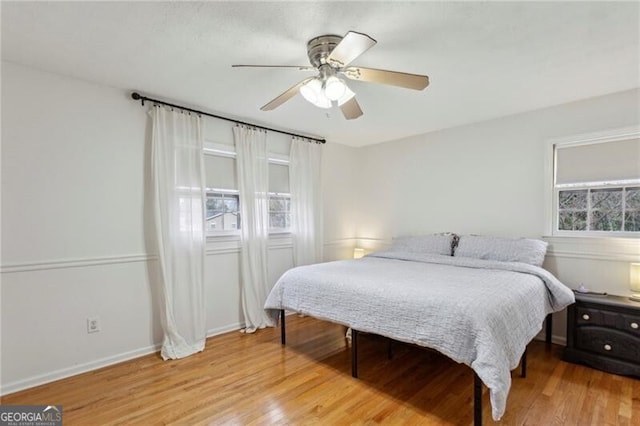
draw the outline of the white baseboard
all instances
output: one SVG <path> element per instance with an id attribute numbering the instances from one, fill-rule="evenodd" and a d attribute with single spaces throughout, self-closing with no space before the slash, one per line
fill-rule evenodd
<path id="1" fill-rule="evenodd" d="M 159 352 L 161 348 L 161 344 L 153 345 L 114 355 L 87 362 L 71 367 L 59 369 L 51 372 L 4 384 L 0 388 L 0 395 L 6 395 L 73 376 L 85 373 L 140 357 Z M 243 328 L 244 325 L 240 322 L 210 329 L 206 333 L 207 338 Z"/>
<path id="2" fill-rule="evenodd" d="M 149 346 L 84 363 L 71 367 L 59 369 L 54 371 L 13 382 L 3 384 L 0 391 L 0 395 L 5 395 L 58 380 L 81 374 L 111 365 L 126 361 L 153 353 L 160 350 L 160 344 Z"/>
<path id="3" fill-rule="evenodd" d="M 551 342 L 554 344 L 560 345 L 562 346 L 566 346 L 566 336 L 552 334 Z M 537 335 L 534 339 L 535 340 L 545 341 L 545 336 L 544 332 L 542 332 Z"/>
<path id="4" fill-rule="evenodd" d="M 243 328 L 244 328 L 244 323 L 239 322 L 237 323 L 231 324 L 207 330 L 207 338 L 227 333 L 228 332 L 239 330 Z"/>

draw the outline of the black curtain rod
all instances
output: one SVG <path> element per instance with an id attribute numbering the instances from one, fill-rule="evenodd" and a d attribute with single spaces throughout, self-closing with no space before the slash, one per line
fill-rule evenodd
<path id="1" fill-rule="evenodd" d="M 244 125 L 270 131 L 279 133 L 311 140 L 322 144 L 326 143 L 326 140 L 315 137 L 306 136 L 285 131 L 271 128 L 241 121 L 234 119 L 197 110 L 182 106 L 173 104 L 163 101 L 143 96 L 136 92 L 131 92 L 131 98 L 135 100 L 140 100 L 142 105 L 144 106 L 144 102 L 147 101 L 180 109 L 186 111 L 194 112 L 195 113 Z"/>

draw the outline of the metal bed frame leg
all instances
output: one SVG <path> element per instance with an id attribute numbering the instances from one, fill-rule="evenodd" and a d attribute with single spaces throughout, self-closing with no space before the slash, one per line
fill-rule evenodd
<path id="1" fill-rule="evenodd" d="M 552 331 L 553 319 L 552 314 L 548 314 L 545 320 L 545 324 L 546 328 L 545 333 L 545 340 L 547 344 L 551 344 L 552 342 Z"/>
<path id="2" fill-rule="evenodd" d="M 281 333 L 281 344 L 284 345 L 286 344 L 286 339 L 285 320 L 285 310 L 283 309 L 281 310 L 280 311 Z"/>
<path id="3" fill-rule="evenodd" d="M 482 381 L 474 370 L 474 426 L 482 426 Z"/>
<path id="4" fill-rule="evenodd" d="M 357 353 L 358 337 L 358 331 L 352 328 L 351 330 L 352 332 L 351 339 L 352 347 L 351 351 L 352 359 L 351 358 L 352 364 L 352 378 L 358 378 L 358 357 Z"/>

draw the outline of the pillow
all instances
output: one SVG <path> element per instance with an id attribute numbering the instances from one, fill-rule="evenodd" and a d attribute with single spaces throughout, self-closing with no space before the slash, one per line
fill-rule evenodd
<path id="1" fill-rule="evenodd" d="M 435 254 L 450 256 L 452 256 L 453 233 L 448 235 L 429 235 L 423 236 L 405 237 L 394 239 L 391 251 L 398 251 L 414 253 Z"/>
<path id="2" fill-rule="evenodd" d="M 532 239 L 483 236 L 465 235 L 460 237 L 455 252 L 455 256 L 510 262 L 520 262 L 529 264 L 540 267 L 543 263 L 547 248 L 548 243 L 544 241 Z"/>

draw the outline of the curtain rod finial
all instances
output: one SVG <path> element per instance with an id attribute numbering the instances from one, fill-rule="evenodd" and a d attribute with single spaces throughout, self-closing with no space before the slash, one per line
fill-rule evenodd
<path id="1" fill-rule="evenodd" d="M 136 92 L 132 92 L 131 94 L 131 98 L 135 100 L 139 100 L 141 98 L 140 94 Z"/>

